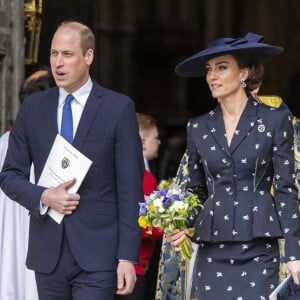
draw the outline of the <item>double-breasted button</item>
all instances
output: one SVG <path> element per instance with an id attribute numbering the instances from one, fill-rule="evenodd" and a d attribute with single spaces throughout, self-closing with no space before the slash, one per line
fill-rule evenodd
<path id="1" fill-rule="evenodd" d="M 234 194 L 234 191 L 232 187 L 228 187 L 225 189 L 227 194 L 231 196 Z"/>

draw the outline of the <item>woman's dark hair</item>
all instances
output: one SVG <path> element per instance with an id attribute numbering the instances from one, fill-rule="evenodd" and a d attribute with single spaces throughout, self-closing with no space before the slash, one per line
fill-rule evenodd
<path id="1" fill-rule="evenodd" d="M 249 73 L 248 77 L 245 82 L 246 82 L 247 86 L 247 90 L 251 92 L 262 85 L 262 83 L 264 72 L 264 66 L 260 63 L 253 63 L 253 58 L 249 55 L 243 55 L 235 54 L 237 55 L 233 55 L 236 60 L 239 67 L 241 69 L 245 68 L 249 68 Z"/>

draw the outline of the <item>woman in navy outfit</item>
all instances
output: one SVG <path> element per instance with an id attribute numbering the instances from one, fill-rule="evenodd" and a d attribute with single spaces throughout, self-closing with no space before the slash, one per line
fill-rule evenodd
<path id="1" fill-rule="evenodd" d="M 263 37 L 251 32 L 241 38 L 223 38 L 215 40 L 204 50 L 193 55 L 177 65 L 175 70 L 178 75 L 185 77 L 205 76 L 212 95 L 219 102 L 213 110 L 190 120 L 187 126 L 187 146 L 189 181 L 187 186 L 200 196 L 199 213 L 188 221 L 196 228 L 192 240 L 199 244 L 199 248 L 193 275 L 191 299 L 212 300 L 220 299 L 225 300 L 266 300 L 278 283 L 279 253 L 277 239 L 285 237 L 286 268 L 292 275 L 295 283 L 299 285 L 300 271 L 300 217 L 297 204 L 297 190 L 295 184 L 293 138 L 293 129 L 289 114 L 286 110 L 272 108 L 259 102 L 251 96 L 247 87 L 254 81 L 255 65 L 280 53 L 283 48 L 263 43 Z M 175 230 L 172 235 L 168 236 L 168 241 L 179 251 L 178 245 L 187 236 L 184 231 Z M 275 192 L 274 198 L 270 192 L 273 184 Z"/>

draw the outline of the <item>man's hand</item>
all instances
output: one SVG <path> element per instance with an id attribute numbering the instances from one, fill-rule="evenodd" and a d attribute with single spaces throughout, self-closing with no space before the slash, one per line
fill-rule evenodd
<path id="1" fill-rule="evenodd" d="M 135 285 L 136 279 L 136 275 L 135 268 L 133 263 L 128 261 L 120 261 L 118 265 L 117 272 L 117 294 L 122 295 L 130 294 L 133 290 Z"/>
<path id="2" fill-rule="evenodd" d="M 71 180 L 61 184 L 56 187 L 47 189 L 43 192 L 42 196 L 41 201 L 42 204 L 52 208 L 61 213 L 66 215 L 70 215 L 76 209 L 79 204 L 79 200 L 80 198 L 79 194 L 69 193 L 67 192 L 68 188 L 69 188 L 75 184 L 76 180 L 75 178 Z"/>

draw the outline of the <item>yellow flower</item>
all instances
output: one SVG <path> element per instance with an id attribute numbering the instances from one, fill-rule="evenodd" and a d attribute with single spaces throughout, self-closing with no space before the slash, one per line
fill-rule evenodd
<path id="1" fill-rule="evenodd" d="M 155 205 L 154 204 L 150 204 L 149 207 L 150 212 L 151 211 L 155 211 Z"/>
<path id="2" fill-rule="evenodd" d="M 181 216 L 185 215 L 186 211 L 186 209 L 184 208 L 175 208 L 175 211 L 179 214 L 177 215 L 181 215 Z"/>
<path id="3" fill-rule="evenodd" d="M 168 179 L 170 180 L 161 180 L 157 187 L 158 190 L 162 190 L 163 189 L 171 186 L 172 184 L 172 179 Z"/>
<path id="4" fill-rule="evenodd" d="M 138 219 L 138 223 L 140 227 L 144 228 L 144 229 L 148 227 L 148 225 L 147 221 L 144 216 L 140 216 Z"/>

